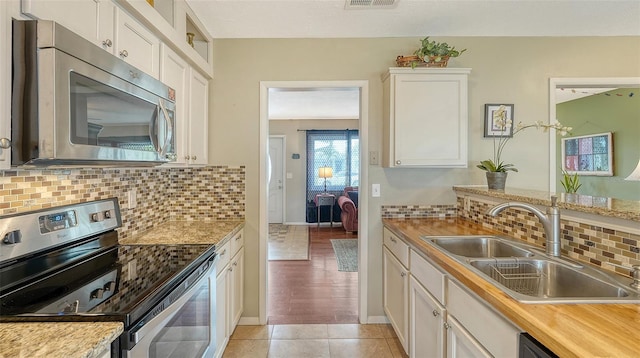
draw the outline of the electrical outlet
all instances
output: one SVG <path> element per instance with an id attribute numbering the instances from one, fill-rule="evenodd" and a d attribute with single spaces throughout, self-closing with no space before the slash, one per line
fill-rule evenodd
<path id="1" fill-rule="evenodd" d="M 127 193 L 128 195 L 128 207 L 129 209 L 133 209 L 136 208 L 137 204 L 137 198 L 136 191 L 134 188 Z"/>
<path id="2" fill-rule="evenodd" d="M 464 211 L 470 211 L 470 198 L 468 196 L 464 196 L 463 201 Z"/>
<path id="3" fill-rule="evenodd" d="M 137 278 L 137 260 L 134 259 L 134 260 L 128 262 L 127 268 L 128 272 L 128 280 L 135 280 L 133 279 Z"/>

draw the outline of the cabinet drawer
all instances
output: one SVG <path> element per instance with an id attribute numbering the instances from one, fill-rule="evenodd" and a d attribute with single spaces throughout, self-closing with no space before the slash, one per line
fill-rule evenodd
<path id="1" fill-rule="evenodd" d="M 232 255 L 231 250 L 231 242 L 230 240 L 216 250 L 218 256 L 218 260 L 216 264 L 216 274 L 218 275 L 222 272 L 224 268 L 230 261 Z"/>
<path id="2" fill-rule="evenodd" d="M 410 254 L 410 265 L 411 275 L 413 275 L 419 283 L 423 285 L 442 305 L 445 301 L 445 285 L 446 283 L 445 274 L 443 273 L 425 259 L 411 249 Z"/>
<path id="3" fill-rule="evenodd" d="M 231 256 L 235 255 L 240 249 L 240 248 L 244 246 L 244 237 L 242 229 L 241 231 L 235 234 L 230 240 L 230 248 Z"/>
<path id="4" fill-rule="evenodd" d="M 498 313 L 488 307 L 481 301 L 452 281 L 449 281 L 447 285 L 447 307 L 448 313 L 456 318 L 466 329 L 473 336 L 495 357 L 518 357 L 518 346 L 520 330 Z"/>
<path id="5" fill-rule="evenodd" d="M 403 241 L 384 227 L 383 235 L 383 239 L 384 244 L 407 269 L 409 266 L 409 246 Z"/>

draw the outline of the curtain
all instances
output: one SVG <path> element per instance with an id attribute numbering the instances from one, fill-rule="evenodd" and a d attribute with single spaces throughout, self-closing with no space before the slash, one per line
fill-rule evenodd
<path id="1" fill-rule="evenodd" d="M 317 211 L 314 200 L 316 195 L 325 192 L 335 195 L 337 200 L 346 186 L 358 186 L 359 180 L 359 139 L 357 130 L 308 130 L 307 135 L 307 222 L 317 222 Z M 324 179 L 319 176 L 320 167 L 331 167 L 332 177 Z M 329 207 L 321 207 L 321 221 L 329 221 Z M 340 210 L 336 203 L 334 210 L 333 221 L 340 221 Z"/>

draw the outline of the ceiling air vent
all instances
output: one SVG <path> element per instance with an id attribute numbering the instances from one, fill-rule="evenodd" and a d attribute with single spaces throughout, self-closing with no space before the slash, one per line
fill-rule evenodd
<path id="1" fill-rule="evenodd" d="M 392 8 L 396 7 L 399 0 L 346 0 L 345 9 L 379 9 Z"/>

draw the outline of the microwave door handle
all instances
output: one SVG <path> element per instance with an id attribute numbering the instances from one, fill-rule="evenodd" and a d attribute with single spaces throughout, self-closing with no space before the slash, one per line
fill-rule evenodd
<path id="1" fill-rule="evenodd" d="M 166 151 L 169 145 L 172 138 L 173 127 L 171 119 L 165 106 L 164 107 L 164 103 L 163 99 L 160 99 L 159 102 L 160 109 L 162 110 L 164 118 L 167 124 L 167 131 L 165 141 L 163 146 L 161 149 L 160 154 L 163 156 L 167 154 Z"/>
<path id="2" fill-rule="evenodd" d="M 149 125 L 149 136 L 151 140 L 153 147 L 156 152 L 159 152 L 160 150 L 158 146 L 158 137 L 155 130 L 157 123 L 157 119 L 159 110 L 155 110 L 152 115 L 150 124 Z"/>

